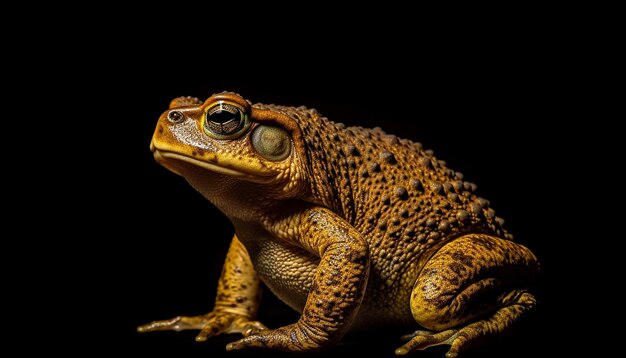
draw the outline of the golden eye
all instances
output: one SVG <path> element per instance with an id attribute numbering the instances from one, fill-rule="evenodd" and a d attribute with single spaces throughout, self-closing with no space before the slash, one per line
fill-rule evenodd
<path id="1" fill-rule="evenodd" d="M 258 125 L 254 130 L 251 138 L 253 146 L 260 155 L 269 160 L 276 161 L 280 161 L 286 159 L 291 152 L 291 140 L 289 135 L 283 128 L 262 125 Z"/>
<path id="2" fill-rule="evenodd" d="M 241 136 L 249 128 L 250 122 L 244 108 L 237 104 L 224 101 L 218 101 L 207 109 L 204 126 L 205 132 L 212 137 L 219 139 L 233 139 Z"/>

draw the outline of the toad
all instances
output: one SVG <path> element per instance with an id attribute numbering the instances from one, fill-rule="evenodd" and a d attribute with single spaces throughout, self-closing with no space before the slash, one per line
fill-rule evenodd
<path id="1" fill-rule="evenodd" d="M 394 352 L 399 355 L 437 345 L 450 345 L 446 357 L 453 357 L 466 348 L 506 329 L 537 304 L 530 287 L 539 270 L 538 260 L 529 249 L 515 242 L 487 200 L 476 195 L 476 186 L 416 142 L 385 133 L 379 128 L 350 127 L 331 121 L 312 108 L 253 103 L 234 93 L 222 92 L 203 102 L 193 97 L 177 97 L 159 119 L 150 146 L 157 162 L 180 176 L 228 217 L 235 229 L 218 284 L 214 308 L 210 313 L 197 316 L 181 316 L 139 326 L 138 331 L 198 329 L 197 342 L 222 333 L 241 333 L 244 337 L 226 345 L 227 351 L 254 347 L 296 352 L 311 352 L 334 346 L 350 330 L 369 329 L 391 325 L 413 326 L 416 330 L 403 338 L 407 341 Z M 285 303 L 301 314 L 296 323 L 270 330 L 255 318 L 259 306 L 261 281 Z"/>

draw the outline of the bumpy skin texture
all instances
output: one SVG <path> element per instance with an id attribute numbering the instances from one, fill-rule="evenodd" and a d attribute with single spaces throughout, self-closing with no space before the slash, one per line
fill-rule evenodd
<path id="1" fill-rule="evenodd" d="M 439 344 L 451 345 L 447 357 L 454 357 L 463 349 L 480 342 L 482 338 L 503 331 L 535 304 L 535 298 L 528 289 L 540 268 L 536 257 L 525 247 L 514 242 L 487 200 L 476 196 L 476 187 L 416 143 L 385 133 L 379 128 L 348 127 L 328 120 L 312 109 L 250 103 L 235 93 L 216 94 L 203 103 L 191 97 L 176 98 L 159 120 L 151 145 L 157 161 L 183 177 L 230 218 L 236 230 L 219 283 L 214 312 L 199 317 L 178 317 L 141 326 L 140 332 L 167 329 L 201 329 L 198 340 L 222 333 L 243 333 L 244 338 L 227 345 L 228 350 L 250 347 L 263 347 L 298 352 L 321 350 L 337 343 L 348 330 L 393 324 L 426 328 L 405 337 L 409 341 L 395 351 L 397 355 Z M 263 281 L 282 301 L 301 313 L 300 319 L 292 325 L 271 330 L 254 320 L 259 301 L 259 280 Z M 230 124 L 240 124 L 239 129 L 227 129 Z"/>

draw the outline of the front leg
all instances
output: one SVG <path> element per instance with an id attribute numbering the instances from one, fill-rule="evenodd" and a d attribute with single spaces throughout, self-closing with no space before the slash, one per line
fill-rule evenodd
<path id="1" fill-rule="evenodd" d="M 356 315 L 365 292 L 369 268 L 369 256 L 367 244 L 360 234 L 347 222 L 326 208 L 312 207 L 280 219 L 271 221 L 266 228 L 280 240 L 299 246 L 321 258 L 301 316 L 296 323 L 274 330 L 256 332 L 249 336 L 227 345 L 227 351 L 249 347 L 270 348 L 295 352 L 314 351 L 329 347 L 337 343 L 347 331 Z"/>
<path id="2" fill-rule="evenodd" d="M 196 338 L 197 342 L 204 341 L 209 337 L 224 333 L 241 333 L 246 335 L 255 330 L 267 329 L 264 325 L 254 320 L 260 301 L 260 293 L 259 280 L 250 260 L 248 252 L 235 235 L 230 245 L 218 284 L 217 295 L 213 311 L 207 314 L 196 316 L 180 316 L 165 320 L 155 321 L 138 327 L 138 332 L 149 332 L 161 330 L 201 330 Z"/>

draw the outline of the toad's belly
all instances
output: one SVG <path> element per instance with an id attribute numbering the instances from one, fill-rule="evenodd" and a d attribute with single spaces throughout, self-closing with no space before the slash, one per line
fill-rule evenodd
<path id="1" fill-rule="evenodd" d="M 253 264 L 260 278 L 271 291 L 281 300 L 298 312 L 302 312 L 317 268 L 319 264 L 320 259 L 300 248 L 293 246 L 287 246 L 271 241 L 266 241 L 259 245 L 258 249 L 250 253 Z"/>
<path id="2" fill-rule="evenodd" d="M 264 242 L 255 250 L 250 250 L 251 259 L 260 278 L 271 291 L 281 300 L 298 312 L 302 312 L 317 269 L 320 262 L 319 258 L 298 247 L 283 245 L 269 240 Z M 358 314 L 351 328 L 356 329 L 366 328 L 371 325 L 392 324 L 405 324 L 413 322 L 409 303 L 411 287 L 400 287 L 396 285 L 386 286 L 377 274 L 376 265 L 372 264 L 366 293 Z"/>

